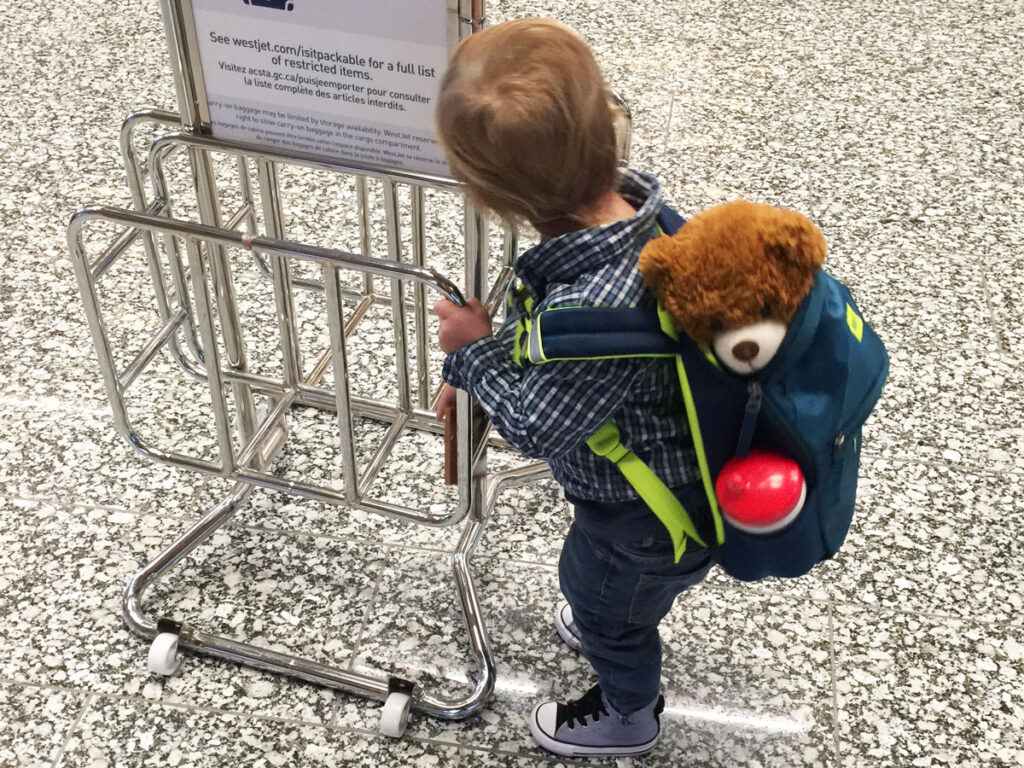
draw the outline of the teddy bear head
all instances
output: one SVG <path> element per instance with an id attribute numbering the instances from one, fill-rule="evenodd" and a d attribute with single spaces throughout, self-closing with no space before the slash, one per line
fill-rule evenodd
<path id="1" fill-rule="evenodd" d="M 821 231 L 804 216 L 796 212 L 745 201 L 734 201 L 710 207 L 689 220 L 676 234 L 653 239 L 641 252 L 639 266 L 644 278 L 674 322 L 676 328 L 699 343 L 710 345 L 720 362 L 739 374 L 750 374 L 764 367 L 780 346 L 796 310 L 813 285 L 814 276 L 825 260 L 827 246 Z"/>

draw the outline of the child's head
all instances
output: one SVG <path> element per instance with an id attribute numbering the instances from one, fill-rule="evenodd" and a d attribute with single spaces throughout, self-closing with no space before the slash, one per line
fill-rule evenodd
<path id="1" fill-rule="evenodd" d="M 465 39 L 456 49 L 442 84 L 436 114 L 438 134 L 454 177 L 465 183 L 471 199 L 512 220 L 528 220 L 544 234 L 563 228 L 617 187 L 616 142 L 607 86 L 586 43 L 569 28 L 547 19 L 520 19 L 490 27 Z"/>

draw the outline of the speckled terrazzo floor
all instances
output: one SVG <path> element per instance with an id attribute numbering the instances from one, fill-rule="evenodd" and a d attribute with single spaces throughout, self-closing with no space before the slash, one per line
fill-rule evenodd
<path id="1" fill-rule="evenodd" d="M 610 80 L 635 111 L 632 165 L 657 173 L 683 213 L 739 196 L 802 209 L 823 227 L 831 246 L 829 269 L 850 286 L 890 349 L 892 380 L 868 431 L 858 512 L 847 548 L 804 580 L 741 586 L 718 574 L 679 603 L 664 627 L 666 712 L 663 742 L 650 756 L 617 764 L 652 766 L 1024 766 L 1024 550 L 1018 524 L 1024 509 L 1024 65 L 1024 3 L 925 0 L 865 2 L 491 0 L 490 19 L 547 14 L 576 27 L 591 41 Z M 526 766 L 552 763 L 528 738 L 523 718 L 538 698 L 589 686 L 586 666 L 559 644 L 549 619 L 558 599 L 555 565 L 569 513 L 550 481 L 503 493 L 475 558 L 481 602 L 491 630 L 500 675 L 496 698 L 481 716 L 455 724 L 417 717 L 401 742 L 376 734 L 379 705 L 291 680 L 194 656 L 166 680 L 145 671 L 146 644 L 121 627 L 119 604 L 125 580 L 226 491 L 225 483 L 146 462 L 129 451 L 112 426 L 65 244 L 67 217 L 84 203 L 130 204 L 116 144 L 121 120 L 140 105 L 173 108 L 174 93 L 156 0 L 14 4 L 0 19 L 0 585 L 0 765 L 75 768 L 127 766 Z M 260 490 L 238 516 L 156 589 L 151 603 L 167 613 L 187 615 L 217 631 L 355 669 L 390 669 L 458 690 L 470 664 L 445 560 L 456 534 L 407 527 Z M 183 384 L 168 361 L 137 384 L 138 419 L 156 438 L 182 440 L 199 453 L 211 450 L 202 391 Z M 283 170 L 291 235 L 355 248 L 345 185 L 329 178 Z M 428 436 L 405 442 L 380 482 L 395 501 L 441 507 L 452 498 L 438 483 L 439 441 Z M 331 481 L 330 427 L 306 411 L 294 414 L 294 438 L 280 465 L 289 476 Z M 370 316 L 352 347 L 357 391 L 371 396 L 389 388 L 388 316 Z M 128 338 L 153 325 L 147 302 L 133 287 L 139 260 L 114 270 L 104 298 Z M 430 255 L 450 270 L 458 258 L 451 200 L 431 195 Z M 312 352 L 325 337 L 321 306 L 307 294 L 301 300 L 303 344 Z M 244 311 L 266 326 L 266 286 L 252 276 L 240 280 Z M 253 367 L 274 374 L 278 361 L 257 339 Z M 372 449 L 381 428 L 357 424 L 359 451 Z"/>

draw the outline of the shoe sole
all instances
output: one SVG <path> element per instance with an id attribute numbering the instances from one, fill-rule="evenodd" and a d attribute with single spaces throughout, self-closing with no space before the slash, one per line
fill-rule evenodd
<path id="1" fill-rule="evenodd" d="M 660 736 L 660 732 L 651 740 L 645 743 L 636 745 L 594 747 L 563 742 L 556 740 L 543 731 L 537 721 L 535 709 L 530 718 L 530 729 L 531 735 L 538 745 L 548 751 L 561 756 L 572 757 L 602 756 L 609 757 L 625 757 L 634 756 L 645 753 L 653 749 L 657 744 Z"/>
<path id="2" fill-rule="evenodd" d="M 555 627 L 559 636 L 565 644 L 571 649 L 578 652 L 582 652 L 582 645 L 578 637 L 570 631 L 563 621 L 561 615 L 561 609 L 556 614 L 555 623 Z"/>

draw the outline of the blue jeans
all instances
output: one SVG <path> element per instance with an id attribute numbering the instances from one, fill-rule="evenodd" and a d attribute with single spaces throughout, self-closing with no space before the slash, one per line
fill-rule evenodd
<path id="1" fill-rule="evenodd" d="M 615 505 L 574 500 L 576 516 L 563 546 L 559 566 L 560 587 L 572 610 L 585 655 L 596 671 L 601 688 L 610 705 L 621 714 L 630 714 L 651 703 L 659 695 L 662 653 L 658 626 L 680 593 L 703 580 L 713 564 L 708 552 L 691 541 L 679 562 L 674 562 L 673 547 L 667 531 L 642 501 Z M 697 511 L 707 509 L 702 490 L 693 486 L 676 493 L 695 521 Z"/>

